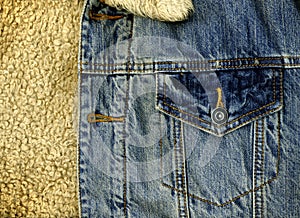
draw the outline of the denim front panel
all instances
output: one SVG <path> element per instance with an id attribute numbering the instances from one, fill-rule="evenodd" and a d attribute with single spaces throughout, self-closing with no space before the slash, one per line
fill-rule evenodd
<path id="1" fill-rule="evenodd" d="M 178 212 L 175 208 L 176 195 L 171 193 L 161 185 L 160 176 L 160 134 L 161 129 L 158 112 L 155 111 L 155 76 L 132 77 L 128 80 L 125 76 L 98 76 L 87 74 L 82 74 L 81 81 L 80 144 L 80 173 L 81 207 L 82 217 L 124 217 L 124 207 L 129 208 L 128 217 L 176 217 Z M 111 117 L 124 117 L 126 103 L 130 109 L 126 116 L 126 121 L 106 122 L 89 122 L 88 118 L 89 114 L 100 114 L 104 113 Z M 125 97 L 128 85 L 130 90 L 129 97 Z M 86 96 L 96 96 L 90 99 Z M 165 146 L 168 152 L 170 146 Z M 166 137 L 166 141 L 173 141 Z M 136 86 L 141 88 L 133 88 Z"/>
<path id="2" fill-rule="evenodd" d="M 200 53 L 198 54 L 205 59 L 229 59 L 247 57 L 266 57 L 280 55 L 297 55 L 300 51 L 300 41 L 299 37 L 294 37 L 300 35 L 300 19 L 299 8 L 295 7 L 296 0 L 265 0 L 267 1 L 244 0 L 238 1 L 226 0 L 221 3 L 217 0 L 200 0 L 194 2 L 195 12 L 188 21 L 181 22 L 180 24 L 171 24 L 138 17 L 135 18 L 134 27 L 135 37 L 146 37 L 150 35 L 157 37 L 165 37 L 179 41 L 190 46 L 194 50 Z"/>
<path id="3" fill-rule="evenodd" d="M 299 205 L 299 118 L 297 114 L 300 102 L 298 77 L 300 64 L 297 36 L 299 15 L 293 1 L 269 2 L 268 8 L 259 1 L 228 2 L 226 7 L 213 1 L 195 2 L 197 10 L 204 10 L 207 14 L 196 13 L 189 21 L 175 24 L 169 24 L 136 17 L 108 8 L 97 1 L 88 1 L 83 16 L 80 67 L 79 169 L 80 206 L 82 217 L 269 217 L 298 217 L 300 213 L 295 205 Z M 228 121 L 220 126 L 212 123 L 211 111 L 220 104 L 228 111 Z M 98 13 L 122 14 L 123 18 L 116 20 L 94 20 L 89 17 L 89 10 Z M 226 13 L 230 21 L 215 18 L 227 10 L 236 14 Z M 237 21 L 242 25 L 234 29 L 228 28 Z M 249 20 L 242 16 L 242 12 L 248 14 Z M 222 34 L 221 29 L 229 31 Z M 222 93 L 216 92 L 219 87 Z"/>

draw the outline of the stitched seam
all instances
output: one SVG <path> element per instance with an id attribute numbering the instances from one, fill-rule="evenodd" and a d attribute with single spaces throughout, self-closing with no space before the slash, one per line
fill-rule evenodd
<path id="1" fill-rule="evenodd" d="M 160 180 L 162 184 L 163 182 L 163 161 L 162 156 L 163 150 L 162 131 L 162 113 L 159 113 L 159 117 L 160 131 L 160 138 L 159 142 L 160 150 Z M 158 79 L 156 74 L 156 97 L 155 101 L 157 101 L 158 97 Z"/>
<path id="2" fill-rule="evenodd" d="M 199 125 L 183 119 L 180 117 L 172 114 L 165 110 L 161 108 L 160 109 L 160 110 L 167 114 L 176 118 L 183 121 L 184 122 L 189 124 L 198 128 L 214 134 L 216 132 L 214 132 L 207 128 L 203 127 Z M 265 113 L 258 115 L 255 117 L 244 123 L 250 123 L 258 118 L 269 114 L 277 110 L 282 106 L 280 104 L 279 106 L 271 110 L 265 112 Z M 242 124 L 241 124 L 237 126 L 236 127 L 227 129 L 224 133 L 224 134 L 228 134 L 227 133 L 235 130 L 239 128 Z"/>
<path id="3" fill-rule="evenodd" d="M 126 139 L 125 141 L 126 133 L 126 119 L 124 119 L 123 134 L 124 139 L 123 144 L 123 174 L 124 178 L 123 185 L 123 195 L 124 217 L 127 217 L 127 158 Z M 127 80 L 126 95 L 124 113 L 124 117 L 126 117 L 129 104 L 129 79 Z"/>
<path id="4" fill-rule="evenodd" d="M 229 122 L 226 125 L 232 124 L 233 123 L 251 114 L 261 110 L 267 107 L 271 106 L 277 102 L 272 102 L 268 104 L 263 106 L 262 107 L 249 112 Z M 173 109 L 185 114 L 189 115 L 202 122 L 208 124 L 210 124 L 211 123 L 205 120 L 200 119 L 202 118 L 197 117 L 194 115 L 182 110 L 177 108 L 173 106 L 168 104 L 168 103 L 163 102 L 163 104 L 167 106 L 172 108 Z M 182 118 L 175 115 L 172 116 L 180 118 Z M 243 124 L 245 123 L 241 123 L 239 126 Z M 162 107 L 161 109 L 165 111 Z M 168 112 L 171 114 L 174 114 L 170 112 Z M 222 126 L 226 126 L 224 125 L 219 125 Z M 258 114 L 257 117 L 259 116 Z M 191 121 L 190 123 L 192 123 Z M 256 120 L 256 117 L 255 118 Z"/>
<path id="5" fill-rule="evenodd" d="M 178 165 L 177 142 L 176 124 L 176 121 L 174 121 L 173 124 L 173 142 L 174 150 L 175 166 L 175 184 L 177 188 L 178 189 L 179 189 L 178 174 Z M 180 210 L 181 205 L 180 200 L 180 192 L 177 192 L 177 199 L 178 203 L 177 208 L 179 216 L 180 215 L 181 209 Z"/>
<path id="6" fill-rule="evenodd" d="M 178 64 L 185 63 L 198 63 L 202 64 L 207 63 L 226 62 L 232 62 L 245 61 L 266 60 L 281 60 L 285 58 L 292 59 L 294 59 L 295 60 L 300 58 L 300 56 L 281 56 L 279 57 L 268 57 L 246 58 L 227 59 L 214 60 L 200 61 L 194 60 L 196 61 L 178 61 L 174 62 L 170 61 L 162 61 L 147 63 L 138 63 L 135 65 L 144 65 L 163 64 L 171 64 L 180 63 Z M 121 66 L 125 64 L 123 63 L 107 64 L 97 63 L 91 64 L 88 62 L 79 62 L 84 65 L 104 66 Z"/>
<path id="7" fill-rule="evenodd" d="M 201 61 L 197 60 L 193 61 L 178 61 L 174 62 L 170 61 L 162 61 L 154 62 L 156 61 L 151 62 L 137 63 L 137 65 L 144 65 L 163 64 L 176 64 L 186 63 L 203 64 L 207 63 L 228 62 L 235 62 L 247 60 L 249 61 L 262 60 L 281 60 L 285 58 L 294 59 L 299 59 L 300 57 L 296 57 L 290 56 L 291 57 L 285 56 L 280 56 L 282 57 L 266 58 L 248 58 L 242 59 L 236 58 L 238 59 L 219 60 L 218 59 L 214 60 Z M 113 64 L 105 63 L 96 63 L 92 64 L 89 62 L 81 62 L 81 64 L 86 65 L 106 66 L 121 66 L 125 64 L 123 63 L 111 63 Z"/>
<path id="8" fill-rule="evenodd" d="M 186 192 L 173 187 L 165 183 L 163 183 L 163 187 L 164 186 L 177 192 L 180 192 L 184 194 L 187 194 L 188 196 L 201 201 L 205 203 L 219 207 L 223 207 L 228 205 L 241 198 L 253 192 L 255 192 L 259 190 L 265 186 L 271 183 L 277 179 L 277 177 L 273 177 L 266 182 L 253 189 L 248 190 L 241 194 L 221 204 L 205 199 L 198 196 L 190 193 L 186 193 Z"/>
<path id="9" fill-rule="evenodd" d="M 162 140 L 162 123 L 161 118 L 162 114 L 160 113 L 159 117 L 160 129 L 160 138 L 159 142 L 160 148 L 160 179 L 162 184 L 163 182 L 163 165 L 162 152 L 163 154 L 162 143 L 163 143 Z"/>
<path id="10" fill-rule="evenodd" d="M 226 125 L 231 124 L 249 115 L 259 111 L 267 107 L 274 105 L 276 102 L 272 102 L 259 108 L 249 112 L 233 120 Z M 255 116 L 257 117 L 260 115 Z M 241 125 L 244 123 L 239 124 Z"/>
<path id="11" fill-rule="evenodd" d="M 233 66 L 224 66 L 216 67 L 216 69 L 221 68 L 227 69 L 234 68 L 241 68 L 250 67 L 265 66 L 296 66 L 300 65 L 300 64 L 241 64 L 243 65 Z"/>
<path id="12" fill-rule="evenodd" d="M 257 64 L 259 65 L 246 65 L 227 67 L 223 67 L 217 68 L 213 67 L 207 68 L 159 68 L 159 71 L 155 71 L 154 69 L 133 69 L 127 70 L 125 71 L 132 72 L 146 72 L 148 71 L 154 73 L 162 71 L 185 71 L 190 70 L 188 71 L 195 70 L 201 71 L 214 70 L 222 70 L 222 68 L 227 69 L 245 69 L 251 67 L 274 67 L 278 67 L 283 66 L 281 67 L 290 66 L 295 66 L 300 67 L 300 64 L 271 64 L 261 65 Z M 113 69 L 109 70 L 84 70 L 83 72 L 102 73 L 111 73 L 122 72 L 126 70 L 124 69 Z"/>
<path id="13" fill-rule="evenodd" d="M 229 59 L 224 59 L 218 60 L 224 62 L 229 62 L 237 60 L 237 61 L 252 60 L 278 60 L 286 58 L 293 59 L 297 59 L 300 57 L 296 56 L 282 56 L 278 57 L 266 57 L 250 58 L 245 58 Z"/>
<path id="14" fill-rule="evenodd" d="M 251 114 L 259 111 L 276 103 L 276 84 L 274 83 L 276 78 L 275 75 L 274 70 L 273 73 L 273 95 L 274 101 L 265 105 L 261 107 L 251 111 L 225 124 L 221 125 L 222 126 L 230 125 L 231 124 Z M 211 123 L 198 117 L 192 114 L 175 107 L 165 102 L 161 102 L 165 105 L 173 109 L 185 114 L 189 115 L 202 122 L 208 124 L 210 124 Z M 239 124 L 242 125 L 243 123 Z M 164 86 L 165 88 L 165 83 Z M 171 111 L 170 113 L 172 114 Z"/>
<path id="15" fill-rule="evenodd" d="M 254 186 L 253 188 L 256 188 L 257 186 L 257 165 L 258 153 L 257 148 L 258 150 L 258 131 L 259 133 L 258 129 L 259 123 L 257 120 L 255 123 L 255 136 L 254 151 L 255 155 L 254 156 Z M 257 196 L 255 192 L 254 194 L 254 211 L 256 215 L 257 212 Z"/>
<path id="16" fill-rule="evenodd" d="M 219 204 L 202 198 L 195 195 L 191 196 L 193 194 L 189 194 L 189 196 L 194 197 L 194 198 L 202 201 L 219 207 L 223 207 L 229 204 L 242 197 L 243 197 L 252 192 L 254 192 L 261 189 L 267 185 L 271 183 L 277 179 L 279 174 L 279 165 L 281 156 L 280 152 L 281 146 L 280 135 L 281 127 L 280 112 L 278 112 L 278 119 L 277 134 L 278 139 L 277 144 L 278 142 L 277 151 L 277 158 L 276 171 L 276 175 L 272 178 L 261 184 L 259 185 L 261 186 L 255 187 L 255 188 L 245 192 L 238 196 L 222 204 Z"/>
<path id="17" fill-rule="evenodd" d="M 186 197 L 187 193 L 184 188 L 183 189 L 179 189 L 178 177 L 179 175 L 178 174 L 179 170 L 177 169 L 175 171 L 176 175 L 175 177 L 176 181 L 176 185 L 178 188 L 173 187 L 173 186 L 168 184 L 163 181 L 162 165 L 162 135 L 160 132 L 161 137 L 160 142 L 160 154 L 161 160 L 160 162 L 161 166 L 160 170 L 161 176 L 161 182 L 162 186 L 172 189 L 180 190 L 181 191 L 177 193 L 178 205 L 178 214 L 182 213 L 181 212 L 180 205 L 181 207 L 180 200 L 180 194 L 182 194 L 184 199 L 184 209 L 186 215 L 187 213 L 187 206 Z M 178 165 L 178 157 L 176 149 L 175 149 L 178 143 L 176 139 L 176 129 L 175 127 L 173 131 L 174 137 L 174 152 L 176 165 L 176 169 Z M 185 177 L 184 170 L 184 165 L 182 165 L 181 169 L 182 175 L 181 175 L 183 188 L 185 187 L 185 183 L 184 178 Z M 183 149 L 182 138 L 182 136 L 180 136 L 180 153 L 182 156 L 183 158 L 183 154 L 181 149 Z M 160 131 L 162 131 L 162 125 L 161 125 L 160 126 Z M 161 124 L 161 118 L 162 115 L 160 115 L 160 124 Z M 182 127 L 180 127 L 180 132 L 182 131 Z M 175 126 L 175 121 L 174 124 Z"/>
<path id="18" fill-rule="evenodd" d="M 192 117 L 193 117 L 198 120 L 204 123 L 209 124 L 211 123 L 198 117 L 194 115 L 182 110 L 171 105 L 165 102 L 162 102 L 163 104 L 181 113 L 186 114 Z M 172 114 L 171 111 L 170 113 Z"/>
<path id="19" fill-rule="evenodd" d="M 273 85 L 273 102 L 276 102 L 276 73 L 274 69 L 272 70 L 273 72 L 273 83 L 272 81 Z"/>
<path id="20" fill-rule="evenodd" d="M 167 188 L 172 189 L 172 190 L 181 192 L 182 191 L 176 188 L 171 185 L 168 184 L 164 182 L 162 182 L 162 185 Z"/>
<path id="21" fill-rule="evenodd" d="M 179 138 L 177 142 L 177 150 L 178 166 L 181 165 L 181 182 L 180 186 L 178 183 L 178 188 L 179 188 L 183 191 L 181 194 L 181 198 L 179 202 L 180 202 L 180 213 L 180 217 L 186 217 L 186 213 L 187 215 L 185 204 L 186 206 L 185 198 L 185 194 L 183 194 L 183 192 L 186 192 L 185 189 L 184 185 L 184 181 L 183 174 L 182 174 L 184 170 L 183 167 L 183 163 L 184 157 L 183 159 L 182 142 L 182 127 L 181 122 L 177 125 L 179 125 Z M 181 216 L 182 209 L 182 199 L 183 197 L 183 202 L 184 212 L 183 210 L 184 214 L 182 215 Z M 178 168 L 178 172 L 177 176 L 179 179 L 179 166 Z"/>
<path id="22" fill-rule="evenodd" d="M 265 119 L 262 119 L 262 146 L 261 163 L 261 179 L 263 183 L 264 181 L 264 172 L 265 174 L 264 170 L 265 164 L 264 165 L 265 157 Z M 264 194 L 263 196 L 264 189 L 262 188 L 260 192 L 261 196 L 260 195 L 261 199 L 261 217 L 263 218 L 264 216 Z"/>
<path id="23" fill-rule="evenodd" d="M 189 121 L 184 120 L 180 117 L 173 114 L 167 111 L 162 108 L 159 109 L 163 111 L 163 112 L 176 118 L 184 121 L 185 122 L 190 124 L 193 125 L 197 126 L 199 129 L 204 129 L 202 130 L 210 131 L 211 133 L 210 129 L 208 129 L 199 125 L 193 123 Z"/>
<path id="24" fill-rule="evenodd" d="M 256 58 L 245 58 L 229 59 L 222 59 L 218 61 L 225 62 L 231 62 L 236 60 L 238 61 L 253 60 L 279 60 L 283 58 L 281 57 L 269 57 L 271 58 L 263 57 L 260 57 Z"/>
<path id="25" fill-rule="evenodd" d="M 186 193 L 186 192 L 175 188 L 165 183 L 161 184 L 165 187 L 173 190 L 177 192 L 182 192 L 183 194 L 187 194 L 188 196 L 201 201 L 208 204 L 219 207 L 223 207 L 226 206 L 240 198 L 241 198 L 249 194 L 249 193 L 253 193 L 261 189 L 267 185 L 271 184 L 273 182 L 278 178 L 279 174 L 279 165 L 281 157 L 280 148 L 281 150 L 281 142 L 280 138 L 281 124 L 280 117 L 281 119 L 280 112 L 278 112 L 278 120 L 277 133 L 278 137 L 277 142 L 278 143 L 277 150 L 277 158 L 276 171 L 276 175 L 265 182 L 259 185 L 259 186 L 249 190 L 221 204 L 215 203 L 217 202 L 210 201 L 206 199 L 190 193 Z"/>
<path id="26" fill-rule="evenodd" d="M 280 101 L 283 106 L 283 71 L 281 68 L 279 72 L 280 76 Z"/>
<path id="27" fill-rule="evenodd" d="M 172 186 L 165 183 L 163 179 L 163 148 L 162 133 L 162 121 L 161 117 L 164 115 L 160 114 L 160 133 L 161 135 L 159 143 L 160 143 L 160 156 L 161 162 L 160 160 L 161 166 L 160 170 L 161 176 L 161 184 L 166 187 L 172 187 Z M 158 82 L 159 78 L 157 78 L 156 96 L 157 96 L 156 98 L 158 99 Z"/>
<path id="28" fill-rule="evenodd" d="M 261 107 L 251 111 L 225 124 L 221 125 L 222 126 L 230 125 L 231 124 L 249 115 L 259 111 L 267 107 L 269 107 L 275 104 L 276 104 L 276 91 L 277 93 L 276 84 L 276 79 L 275 70 L 273 70 L 273 80 L 272 84 L 273 88 L 273 95 L 274 101 Z M 211 124 L 209 122 L 198 117 L 197 117 L 194 115 L 175 107 L 165 102 L 161 102 L 165 105 L 173 109 L 190 116 L 204 123 L 209 124 Z M 187 122 L 188 123 L 195 125 L 198 127 L 200 127 L 200 126 L 189 121 L 179 116 L 177 116 L 170 112 L 167 113 L 177 118 L 179 118 Z M 247 122 L 248 121 L 245 121 L 237 126 L 237 127 L 229 129 L 225 132 L 228 132 L 237 128 Z M 254 120 L 263 115 L 267 115 L 269 111 L 266 111 L 268 112 L 256 116 L 250 120 L 250 121 Z M 275 109 L 271 110 L 270 109 L 270 113 L 278 109 L 280 106 Z M 211 132 L 210 130 L 204 127 L 202 127 L 202 128 L 207 130 Z M 161 108 L 164 112 L 168 112 L 165 109 Z M 282 86 L 282 77 L 280 82 L 281 84 Z M 282 95 L 282 89 L 280 92 L 280 95 Z M 282 70 L 279 71 L 282 72 Z M 281 72 L 280 75 L 282 74 Z"/>
<path id="29" fill-rule="evenodd" d="M 279 165 L 281 157 L 281 152 L 280 154 L 281 146 L 280 134 L 281 128 L 281 122 L 280 118 L 281 120 L 280 112 L 278 112 L 278 121 L 277 132 L 278 130 L 277 134 L 278 139 L 277 143 L 278 143 L 277 153 L 277 157 L 276 172 L 276 179 L 279 175 Z"/>
<path id="30" fill-rule="evenodd" d="M 267 185 L 271 183 L 277 179 L 279 175 L 279 165 L 281 157 L 280 149 L 281 149 L 280 133 L 281 129 L 280 112 L 278 112 L 278 120 L 277 133 L 278 137 L 277 144 L 278 142 L 277 151 L 277 156 L 276 173 L 275 177 L 271 178 L 265 182 L 264 182 L 257 187 L 255 187 L 221 204 L 214 202 L 190 193 L 188 193 L 184 190 L 180 190 L 170 185 L 165 183 L 162 180 L 162 185 L 167 188 L 171 189 L 177 192 L 181 192 L 186 195 L 187 194 L 188 196 L 201 201 L 208 204 L 219 207 L 223 207 L 226 206 L 240 198 L 241 198 L 249 194 L 249 193 L 253 193 L 261 189 Z M 282 105 L 283 103 L 283 72 L 284 71 L 280 70 L 280 99 Z M 248 122 L 250 122 L 254 120 L 259 117 L 270 114 L 271 113 L 281 107 L 281 105 L 276 108 L 272 110 L 266 112 L 253 118 Z M 201 129 L 203 129 L 208 130 L 208 129 L 186 121 L 186 122 L 197 126 Z M 180 117 L 173 115 L 162 109 L 160 110 L 162 110 L 166 113 L 171 115 L 177 118 L 181 118 Z M 225 133 L 231 130 L 237 129 L 239 127 L 235 127 L 235 128 L 230 129 L 227 131 Z M 273 84 L 273 89 L 277 86 Z M 276 99 L 276 95 L 272 95 L 275 96 Z"/>
<path id="31" fill-rule="evenodd" d="M 166 102 L 166 87 L 165 74 L 163 76 L 163 94 L 164 94 L 163 98 L 163 102 Z M 159 79 L 159 76 L 158 77 Z"/>
<path id="32" fill-rule="evenodd" d="M 187 189 L 185 181 L 185 157 L 186 159 L 184 149 L 185 149 L 184 146 L 183 138 L 184 132 L 183 125 L 184 124 L 180 123 L 181 127 L 181 130 L 180 134 L 181 132 L 180 141 L 180 146 L 182 158 L 182 173 L 181 171 L 182 179 L 182 183 L 183 191 L 186 192 L 187 192 Z M 188 214 L 186 198 L 186 194 L 184 194 L 184 210 L 186 215 Z"/>
<path id="33" fill-rule="evenodd" d="M 161 117 L 164 115 L 160 114 L 160 133 L 161 135 L 159 143 L 160 143 L 160 151 L 161 167 L 160 171 L 161 175 L 161 182 L 163 186 L 164 184 L 170 187 L 172 187 L 172 186 L 165 183 L 163 179 L 163 148 L 162 133 L 162 121 Z M 157 76 L 157 80 L 156 95 L 156 99 L 158 99 L 158 89 L 159 85 L 158 84 L 159 79 Z"/>
<path id="34" fill-rule="evenodd" d="M 252 153 L 253 158 L 252 169 L 253 167 L 252 174 L 252 188 L 254 188 L 256 187 L 255 178 L 255 152 L 257 137 L 257 122 L 259 121 L 254 121 L 252 127 L 253 125 L 253 137 L 251 139 L 251 143 L 253 139 L 253 149 L 254 149 Z M 253 205 L 252 209 L 253 217 L 255 217 L 256 211 L 255 212 L 255 207 L 254 205 L 256 204 L 255 193 L 253 193 L 252 198 L 252 205 Z"/>
<path id="35" fill-rule="evenodd" d="M 255 151 L 255 155 L 254 166 L 255 164 L 254 173 L 254 187 L 258 186 L 257 185 L 258 180 L 257 176 L 257 172 L 260 171 L 261 175 L 260 180 L 264 181 L 263 180 L 264 176 L 263 177 L 264 171 L 264 145 L 265 141 L 264 134 L 265 131 L 264 126 L 264 119 L 262 119 L 261 122 L 259 121 L 256 122 L 256 129 Z M 259 191 L 258 195 L 254 194 L 254 201 L 255 203 L 254 204 L 255 210 L 254 210 L 256 214 L 259 214 L 259 210 L 262 217 L 263 201 L 263 189 L 262 187 Z M 259 158 L 259 145 L 258 147 L 259 140 L 258 136 L 260 135 L 261 137 L 261 158 Z M 260 126 L 261 128 L 261 133 L 259 133 L 258 127 Z M 260 200 L 260 201 L 258 200 L 259 198 Z"/>
<path id="36" fill-rule="evenodd" d="M 79 203 L 78 201 L 79 217 L 81 218 L 82 214 L 82 195 L 81 191 L 82 187 L 80 184 L 81 176 L 80 170 L 81 170 L 80 164 L 81 156 L 80 152 L 81 148 L 80 138 L 81 132 L 81 124 L 80 126 L 81 114 L 79 109 L 78 114 L 78 130 L 79 130 L 78 134 L 78 138 L 77 145 L 78 143 L 77 150 L 77 183 L 78 187 L 77 189 L 79 198 L 78 199 Z M 78 105 L 80 109 L 81 99 L 81 94 L 80 90 L 81 88 L 82 80 L 81 77 L 79 82 L 80 84 L 78 88 Z M 81 62 L 83 53 L 82 47 L 79 52 L 79 62 Z M 80 76 L 82 73 L 82 64 L 80 64 L 79 66 L 79 70 Z M 80 48 L 82 43 L 82 42 L 80 39 Z M 82 30 L 83 23 L 81 27 L 81 32 Z M 86 0 L 85 4 L 87 4 L 87 0 Z M 80 34 L 82 34 L 81 36 L 82 38 L 83 33 Z M 85 6 L 86 8 L 86 5 Z M 84 9 L 85 11 L 85 8 Z M 82 18 L 81 19 L 82 21 Z"/>
<path id="37" fill-rule="evenodd" d="M 231 66 L 226 66 L 217 68 L 213 67 L 207 68 L 158 68 L 159 71 L 155 71 L 152 69 L 133 69 L 127 70 L 126 71 L 130 72 L 147 72 L 147 71 L 151 72 L 168 71 L 185 71 L 190 70 L 188 71 L 195 70 L 202 71 L 213 70 L 232 69 L 243 69 L 251 67 L 274 67 L 278 67 L 283 66 L 281 67 L 288 66 L 300 66 L 300 64 L 264 64 L 262 65 L 258 64 L 256 65 L 251 65 Z M 98 70 L 93 70 L 87 69 L 89 70 L 83 70 L 83 72 L 102 73 L 114 73 L 124 71 L 124 69 L 118 69 Z"/>

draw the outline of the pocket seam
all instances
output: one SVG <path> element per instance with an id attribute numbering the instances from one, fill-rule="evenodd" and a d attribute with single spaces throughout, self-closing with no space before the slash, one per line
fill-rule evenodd
<path id="1" fill-rule="evenodd" d="M 277 114 L 278 118 L 277 127 L 277 155 L 276 172 L 275 176 L 266 181 L 267 182 L 262 183 L 258 186 L 244 192 L 237 196 L 232 198 L 229 200 L 225 202 L 220 204 L 206 199 L 190 193 L 186 193 L 188 191 L 180 190 L 164 182 L 162 176 L 161 178 L 161 182 L 163 186 L 177 192 L 179 192 L 183 194 L 187 194 L 190 197 L 208 204 L 218 207 L 224 207 L 245 196 L 251 193 L 253 193 L 272 183 L 273 182 L 278 179 L 279 175 L 279 167 L 281 156 L 280 149 L 281 151 L 281 142 L 280 138 L 281 134 L 280 135 L 281 129 L 281 119 L 280 110 Z M 257 146 L 257 139 L 255 142 L 255 146 Z M 162 143 L 160 143 L 161 145 L 162 147 Z M 162 172 L 162 167 L 161 170 Z"/>
<path id="2" fill-rule="evenodd" d="M 279 83 L 280 88 L 279 93 L 280 102 L 279 106 L 275 108 L 270 110 L 270 109 L 265 112 L 261 114 L 259 114 L 249 120 L 247 120 L 241 123 L 235 127 L 228 128 L 226 131 L 224 131 L 222 135 L 226 134 L 235 130 L 247 124 L 252 122 L 257 119 L 261 117 L 277 111 L 278 110 L 283 106 L 283 70 L 281 69 L 277 72 L 279 72 L 279 76 L 280 80 Z M 274 68 L 273 71 L 273 80 L 272 84 L 273 88 L 273 101 L 259 108 L 257 108 L 242 115 L 229 122 L 222 125 L 220 125 L 220 127 L 227 126 L 247 116 L 256 112 L 258 112 L 265 108 L 269 107 L 277 103 L 276 100 L 277 100 L 276 93 L 278 89 L 276 87 L 276 72 Z M 189 124 L 210 133 L 215 134 L 215 132 L 211 131 L 212 130 L 202 126 L 200 126 L 200 125 L 187 120 L 168 111 L 164 109 L 158 105 L 158 90 L 156 94 L 157 102 L 157 109 L 171 116 Z M 163 87 L 164 97 L 162 103 L 163 104 L 181 113 L 185 114 L 194 118 L 205 124 L 211 124 L 211 123 L 196 116 L 195 115 L 188 112 L 184 111 L 165 102 L 165 81 L 163 81 Z M 160 80 L 159 79 L 159 75 L 157 75 L 157 80 Z M 159 82 L 157 81 L 157 86 L 159 86 Z M 158 89 L 160 87 L 157 87 L 157 91 Z M 162 76 L 165 77 L 165 75 Z"/>

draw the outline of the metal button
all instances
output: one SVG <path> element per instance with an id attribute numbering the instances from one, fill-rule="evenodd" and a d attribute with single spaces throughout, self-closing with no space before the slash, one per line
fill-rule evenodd
<path id="1" fill-rule="evenodd" d="M 227 109 L 225 109 L 221 107 L 218 107 L 216 108 L 212 111 L 211 116 L 213 123 L 218 124 L 216 125 L 221 125 L 227 122 L 228 118 L 228 114 L 226 110 Z"/>

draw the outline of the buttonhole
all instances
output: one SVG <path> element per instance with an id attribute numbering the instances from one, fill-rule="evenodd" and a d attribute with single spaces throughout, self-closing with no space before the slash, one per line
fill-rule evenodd
<path id="1" fill-rule="evenodd" d="M 124 117 L 119 117 L 107 116 L 107 115 L 91 113 L 92 114 L 88 114 L 88 121 L 89 123 L 106 122 L 124 122 Z"/>
<path id="2" fill-rule="evenodd" d="M 124 17 L 124 15 L 106 15 L 108 14 L 95 13 L 91 11 L 89 11 L 89 15 L 90 19 L 95 20 L 116 20 L 120 19 Z"/>

